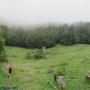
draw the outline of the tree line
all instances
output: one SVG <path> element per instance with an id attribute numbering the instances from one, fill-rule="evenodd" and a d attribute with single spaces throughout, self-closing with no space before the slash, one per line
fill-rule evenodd
<path id="1" fill-rule="evenodd" d="M 45 26 L 31 27 L 9 27 L 2 25 L 1 26 L 4 32 L 4 36 L 6 40 L 5 39 L 5 44 L 11 46 L 23 47 L 28 48 L 41 48 L 43 46 L 47 47 L 47 48 L 55 46 L 57 44 L 69 45 L 78 44 L 90 44 L 90 23 L 88 22 L 82 22 L 73 24 L 68 25 L 70 24 L 53 25 L 53 24 Z"/>

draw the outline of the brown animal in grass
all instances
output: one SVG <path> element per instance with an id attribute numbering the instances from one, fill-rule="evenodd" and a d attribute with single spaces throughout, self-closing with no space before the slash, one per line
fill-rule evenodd
<path id="1" fill-rule="evenodd" d="M 14 66 L 13 64 L 9 64 L 8 66 L 8 70 L 9 76 L 11 75 L 13 70 Z"/>

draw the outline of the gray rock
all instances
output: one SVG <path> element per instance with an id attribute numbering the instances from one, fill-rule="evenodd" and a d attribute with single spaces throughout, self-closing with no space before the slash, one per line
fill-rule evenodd
<path id="1" fill-rule="evenodd" d="M 87 71 L 85 75 L 86 79 L 90 80 L 90 71 Z"/>
<path id="2" fill-rule="evenodd" d="M 59 87 L 64 88 L 65 87 L 65 83 L 64 76 L 57 76 L 56 81 Z"/>

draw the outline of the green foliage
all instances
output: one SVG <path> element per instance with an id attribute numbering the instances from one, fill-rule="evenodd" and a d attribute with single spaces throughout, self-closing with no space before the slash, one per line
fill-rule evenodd
<path id="1" fill-rule="evenodd" d="M 4 49 L 4 41 L 2 33 L 2 28 L 0 26 L 0 62 L 2 62 L 6 61 L 7 55 L 6 57 L 6 53 Z"/>
<path id="2" fill-rule="evenodd" d="M 8 31 L 6 39 L 6 44 L 9 45 L 17 46 L 21 47 L 32 48 L 41 48 L 43 45 L 47 47 L 51 47 L 55 45 L 55 39 L 54 41 L 55 36 L 54 38 L 52 33 L 54 32 L 51 30 L 50 30 L 47 28 L 38 28 L 35 30 L 26 30 L 26 31 L 21 28 L 19 28 L 17 29 L 12 30 L 12 29 Z M 49 32 L 47 31 L 49 30 Z"/>
<path id="3" fill-rule="evenodd" d="M 40 47 L 45 46 L 47 48 L 55 46 L 56 44 L 71 45 L 80 43 L 81 44 L 90 44 L 90 23 L 88 22 L 89 23 L 85 22 L 87 23 L 79 23 L 71 25 L 66 24 L 60 25 L 53 25 L 33 27 L 32 28 L 28 27 L 30 28 L 25 27 L 25 28 L 20 27 L 18 28 L 19 27 L 6 28 L 5 25 L 2 29 L 4 30 L 4 35 L 6 39 L 6 44 L 10 46 L 24 47 L 27 48 L 42 48 Z"/>
<path id="4" fill-rule="evenodd" d="M 37 59 L 45 58 L 45 56 L 42 50 L 43 49 L 39 49 L 35 51 L 37 52 L 34 53 L 34 57 Z"/>
<path id="5" fill-rule="evenodd" d="M 55 79 L 55 76 L 65 76 L 66 72 L 65 67 L 61 67 L 55 71 L 54 77 Z"/>
<path id="6" fill-rule="evenodd" d="M 6 48 L 8 56 L 12 56 L 10 57 L 9 58 L 9 62 L 14 64 L 16 68 L 14 70 L 12 74 L 12 87 L 15 86 L 19 87 L 20 90 L 51 90 L 55 90 L 55 89 L 52 85 L 48 84 L 48 80 L 49 81 L 55 85 L 57 86 L 54 82 L 54 74 L 58 75 L 58 73 L 58 72 L 62 72 L 59 75 L 63 75 L 61 74 L 64 73 L 64 67 L 65 69 L 65 90 L 89 90 L 90 88 L 90 83 L 87 82 L 85 77 L 85 73 L 88 71 L 90 71 L 90 64 L 88 60 L 90 59 L 90 45 L 86 45 L 80 44 L 79 45 L 75 45 L 69 46 L 58 45 L 55 47 L 47 49 L 49 53 L 50 52 L 54 52 L 56 54 L 47 54 L 47 57 L 49 58 L 42 58 L 42 59 L 37 61 L 35 58 L 33 58 L 29 60 L 25 59 L 26 52 L 28 53 L 29 51 L 32 55 L 32 51 L 34 52 L 37 49 L 31 50 L 33 49 L 20 48 L 16 47 L 11 47 L 7 46 Z M 0 73 L 2 76 L 0 74 L 1 86 L 5 86 L 6 85 L 7 77 L 6 75 L 6 78 L 4 73 Z M 5 68 L 7 66 L 7 62 L 3 67 Z M 7 71 L 7 67 L 5 70 Z M 48 72 L 49 70 L 49 74 Z M 14 56 L 16 57 L 13 57 Z"/>
<path id="7" fill-rule="evenodd" d="M 26 52 L 28 53 L 26 54 L 25 59 L 31 59 L 32 57 L 32 56 L 30 52 Z"/>
<path id="8" fill-rule="evenodd" d="M 2 51 L 0 54 L 0 62 L 7 62 L 8 60 L 7 61 L 7 56 L 5 51 Z"/>

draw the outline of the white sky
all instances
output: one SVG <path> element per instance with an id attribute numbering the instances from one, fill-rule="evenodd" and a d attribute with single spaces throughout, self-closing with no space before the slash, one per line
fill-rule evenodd
<path id="1" fill-rule="evenodd" d="M 9 23 L 18 24 L 32 24 L 49 23 L 57 23 L 64 22 L 69 23 L 73 22 L 86 21 L 90 21 L 90 0 L 0 0 L 0 21 L 5 21 Z"/>

